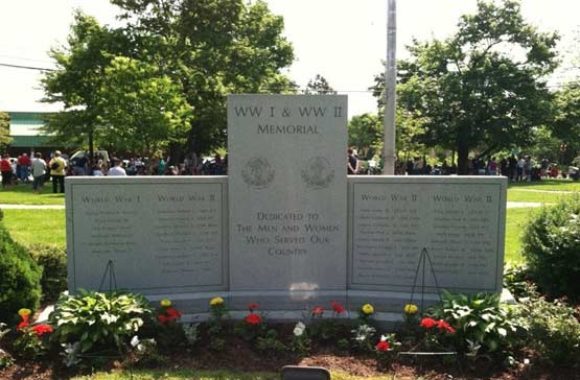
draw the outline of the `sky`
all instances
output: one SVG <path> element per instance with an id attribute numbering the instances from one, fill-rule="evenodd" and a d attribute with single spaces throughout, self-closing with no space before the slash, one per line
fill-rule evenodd
<path id="1" fill-rule="evenodd" d="M 373 77 L 384 70 L 383 61 L 386 54 L 386 30 L 387 0 L 266 0 L 272 12 L 283 16 L 285 21 L 284 35 L 292 42 L 296 59 L 286 73 L 302 87 L 318 74 L 323 75 L 333 88 L 349 97 L 349 116 L 376 111 L 376 101 L 367 89 L 373 84 Z M 50 48 L 64 44 L 72 21 L 73 10 L 78 8 L 95 17 L 103 24 L 119 25 L 115 18 L 118 10 L 106 0 L 0 0 L 0 63 L 49 68 L 54 66 L 47 54 Z M 455 31 L 460 15 L 475 12 L 477 0 L 397 0 L 397 58 L 407 57 L 405 47 L 414 38 L 421 40 L 447 37 Z M 542 31 L 557 31 L 562 35 L 561 49 L 570 50 L 574 48 L 572 37 L 580 30 L 580 0 L 522 0 L 522 12 L 527 21 L 535 25 Z M 0 66 L 0 111 L 41 111 L 56 110 L 55 106 L 38 103 L 43 95 L 39 81 L 39 71 Z M 559 72 L 551 82 L 565 81 L 570 75 L 570 70 Z"/>

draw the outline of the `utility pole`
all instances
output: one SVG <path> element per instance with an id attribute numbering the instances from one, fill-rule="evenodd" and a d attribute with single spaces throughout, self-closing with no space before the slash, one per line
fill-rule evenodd
<path id="1" fill-rule="evenodd" d="M 395 161 L 396 161 L 395 132 L 396 89 L 396 0 L 388 0 L 387 11 L 387 47 L 385 71 L 385 101 L 384 124 L 384 146 L 383 155 L 384 159 L 383 174 L 394 175 Z"/>

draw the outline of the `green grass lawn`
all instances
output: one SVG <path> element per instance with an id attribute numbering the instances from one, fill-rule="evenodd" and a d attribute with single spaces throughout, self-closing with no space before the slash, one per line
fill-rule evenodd
<path id="1" fill-rule="evenodd" d="M 35 244 L 52 245 L 64 248 L 66 244 L 66 239 L 65 214 L 64 210 L 18 210 L 9 209 L 3 210 L 4 218 L 3 222 L 9 231 L 14 240 L 26 246 Z"/>
<path id="2" fill-rule="evenodd" d="M 52 183 L 46 183 L 40 194 L 33 193 L 32 190 L 31 185 L 27 184 L 20 184 L 8 189 L 0 189 L 0 204 L 38 205 L 64 205 L 64 194 L 52 194 Z"/>
<path id="3" fill-rule="evenodd" d="M 580 181 L 562 180 L 544 180 L 537 182 L 525 182 L 509 183 L 508 189 L 512 189 L 521 188 L 538 190 L 549 191 L 567 191 L 580 192 Z"/>
<path id="4" fill-rule="evenodd" d="M 548 204 L 552 203 L 556 203 L 560 200 L 564 198 L 570 197 L 574 195 L 574 193 L 543 192 L 534 192 L 526 191 L 522 188 L 513 188 L 508 190 L 507 200 L 511 202 L 534 202 Z"/>
<path id="5" fill-rule="evenodd" d="M 522 244 L 522 237 L 526 224 L 537 209 L 531 208 L 513 208 L 507 210 L 506 221 L 505 244 L 505 262 L 511 264 L 522 263 L 524 260 L 521 250 Z"/>

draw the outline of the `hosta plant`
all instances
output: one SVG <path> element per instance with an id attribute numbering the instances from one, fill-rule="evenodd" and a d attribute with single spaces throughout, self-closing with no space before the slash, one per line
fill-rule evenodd
<path id="1" fill-rule="evenodd" d="M 127 348 L 130 338 L 136 334 L 144 323 L 144 319 L 152 312 L 151 308 L 145 298 L 139 295 L 128 293 L 106 293 L 80 290 L 78 295 L 65 295 L 60 298 L 49 318 L 50 324 L 56 327 L 53 337 L 59 344 L 74 345 L 80 355 L 114 349 L 121 351 Z"/>
<path id="2" fill-rule="evenodd" d="M 519 342 L 518 331 L 519 326 L 514 321 L 510 307 L 499 302 L 499 295 L 482 293 L 473 295 L 455 294 L 443 291 L 442 302 L 432 309 L 432 315 L 436 318 L 440 318 L 448 322 L 455 329 L 454 340 L 455 348 L 459 351 L 472 356 L 482 352 L 497 352 L 510 349 Z"/>

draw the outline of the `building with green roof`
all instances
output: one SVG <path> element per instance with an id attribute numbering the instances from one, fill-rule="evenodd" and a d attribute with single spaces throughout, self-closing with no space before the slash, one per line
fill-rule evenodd
<path id="1" fill-rule="evenodd" d="M 49 136 L 46 136 L 41 129 L 44 125 L 45 119 L 49 114 L 48 112 L 17 112 L 7 111 L 10 117 L 10 135 L 13 139 L 8 148 L 8 153 L 14 156 L 24 153 L 28 153 L 32 154 L 38 150 L 46 154 L 59 147 L 50 142 Z"/>

